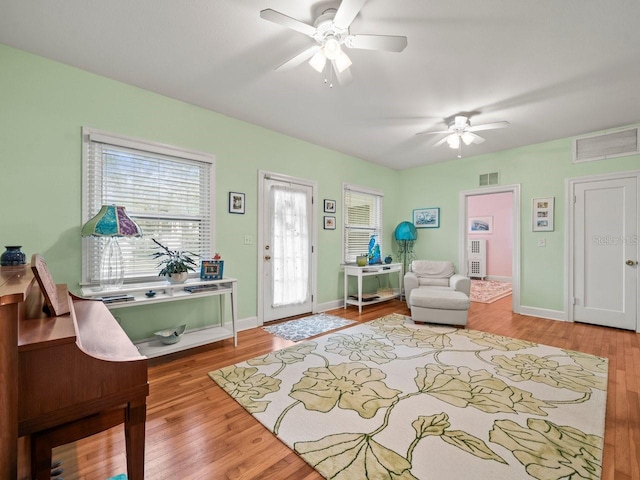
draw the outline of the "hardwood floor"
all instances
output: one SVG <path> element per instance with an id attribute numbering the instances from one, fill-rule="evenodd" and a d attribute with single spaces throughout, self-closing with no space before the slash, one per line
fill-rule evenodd
<path id="1" fill-rule="evenodd" d="M 257 329 L 239 332 L 239 344 L 237 348 L 228 340 L 176 357 L 154 360 L 149 369 L 150 389 L 148 404 L 146 452 L 146 478 L 151 480 L 162 479 L 208 479 L 317 480 L 323 478 L 277 439 L 206 376 L 209 371 L 294 344 Z M 581 324 L 576 324 L 516 315 L 511 312 L 511 296 L 491 304 L 472 303 L 469 316 L 468 328 L 484 331 L 606 357 L 610 359 L 603 468 L 602 480 L 640 480 L 640 335 L 633 332 Z M 104 480 L 110 476 L 126 472 L 123 427 L 117 427 L 87 439 L 55 449 L 53 458 L 63 460 L 64 480 Z M 363 322 L 394 312 L 409 314 L 404 302 L 394 301 L 368 306 L 360 316 L 356 308 L 338 309 L 327 313 Z"/>

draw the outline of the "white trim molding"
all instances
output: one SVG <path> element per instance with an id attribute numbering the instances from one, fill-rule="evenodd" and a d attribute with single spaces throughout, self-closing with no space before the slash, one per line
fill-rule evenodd
<path id="1" fill-rule="evenodd" d="M 566 312 L 557 310 L 545 309 L 536 307 L 522 306 L 521 305 L 519 314 L 526 316 L 530 316 L 553 320 L 560 321 L 568 321 Z"/>
<path id="2" fill-rule="evenodd" d="M 514 184 L 510 185 L 485 187 L 477 189 L 461 191 L 459 193 L 459 251 L 458 268 L 462 273 L 464 267 L 467 263 L 467 219 L 468 215 L 467 208 L 467 197 L 490 194 L 511 192 L 513 195 L 513 237 L 512 270 L 511 280 L 512 286 L 512 309 L 514 313 L 521 313 L 520 297 L 521 245 L 521 188 L 520 184 Z"/>

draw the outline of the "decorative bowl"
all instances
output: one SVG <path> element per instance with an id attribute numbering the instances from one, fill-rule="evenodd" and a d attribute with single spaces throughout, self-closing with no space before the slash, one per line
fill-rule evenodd
<path id="1" fill-rule="evenodd" d="M 179 326 L 174 329 L 168 329 L 155 332 L 154 335 L 164 344 L 174 344 L 178 342 L 185 331 L 187 326 L 188 325 L 184 324 Z"/>

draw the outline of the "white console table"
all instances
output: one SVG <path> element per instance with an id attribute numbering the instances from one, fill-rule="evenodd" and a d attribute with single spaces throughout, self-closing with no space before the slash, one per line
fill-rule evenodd
<path id="1" fill-rule="evenodd" d="M 229 294 L 231 307 L 231 322 L 230 329 L 225 320 L 224 301 L 220 300 L 220 325 L 191 330 L 186 332 L 176 344 L 166 345 L 155 339 L 134 342 L 141 354 L 151 358 L 176 352 L 203 345 L 232 337 L 237 347 L 237 333 L 236 329 L 237 313 L 237 303 L 236 296 L 237 280 L 233 278 L 225 278 L 217 280 L 202 280 L 197 278 L 188 280 L 181 284 L 172 284 L 165 281 L 159 281 L 131 284 L 125 284 L 122 288 L 115 290 L 100 290 L 95 288 L 87 287 L 81 289 L 83 296 L 89 298 L 101 298 L 119 295 L 129 295 L 134 298 L 127 301 L 108 303 L 104 302 L 110 310 L 121 308 L 166 302 Z M 200 291 L 192 292 L 186 291 L 184 287 L 208 287 Z M 145 295 L 149 290 L 157 293 L 151 297 Z"/>
<path id="2" fill-rule="evenodd" d="M 368 305 L 377 303 L 400 297 L 403 278 L 403 267 L 401 263 L 392 263 L 390 264 L 367 265 L 362 267 L 352 264 L 347 264 L 343 265 L 344 271 L 344 308 L 346 309 L 348 305 L 357 305 L 361 314 L 363 305 Z M 385 295 L 380 295 L 374 299 L 363 301 L 362 285 L 364 277 L 376 275 L 389 275 L 392 274 L 398 274 L 399 289 L 393 289 L 393 293 Z M 348 294 L 348 282 L 349 276 L 357 277 L 357 298 L 350 298 Z"/>

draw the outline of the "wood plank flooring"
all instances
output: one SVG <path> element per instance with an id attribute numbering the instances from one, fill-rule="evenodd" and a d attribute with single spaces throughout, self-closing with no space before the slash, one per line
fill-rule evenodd
<path id="1" fill-rule="evenodd" d="M 169 358 L 154 359 L 149 371 L 150 389 L 148 404 L 146 453 L 146 478 L 151 480 L 162 479 L 206 479 L 317 480 L 323 478 L 277 439 L 206 376 L 209 371 L 294 344 L 256 328 L 239 333 L 239 346 L 234 348 L 231 339 Z M 640 480 L 640 335 L 633 332 L 581 324 L 575 324 L 516 315 L 511 312 L 511 296 L 491 304 L 472 303 L 469 316 L 468 328 L 608 357 L 610 361 L 603 470 L 602 480 Z M 54 458 L 63 461 L 64 480 L 104 480 L 110 476 L 126 472 L 123 427 L 117 427 L 108 431 L 54 450 Z M 363 322 L 394 312 L 409 314 L 404 302 L 394 300 L 366 307 L 360 316 L 356 308 L 338 309 L 327 313 Z"/>

